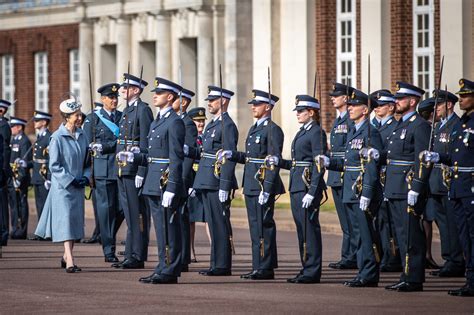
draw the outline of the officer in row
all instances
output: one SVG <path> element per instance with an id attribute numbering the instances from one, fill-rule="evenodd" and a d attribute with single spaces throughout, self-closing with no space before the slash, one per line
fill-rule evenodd
<path id="1" fill-rule="evenodd" d="M 119 132 L 119 123 L 122 117 L 122 112 L 117 110 L 118 100 L 118 96 L 120 84 L 116 83 L 110 83 L 100 87 L 97 91 L 101 96 L 102 107 L 96 109 L 86 117 L 83 128 L 89 142 L 93 160 L 93 169 L 94 183 L 93 192 L 96 205 L 97 217 L 99 224 L 100 236 L 105 262 L 110 262 L 115 263 L 119 261 L 116 255 L 116 241 L 115 236 L 116 228 L 123 220 L 123 215 L 120 211 L 118 192 L 118 187 L 116 173 L 116 166 L 115 154 Z"/>
<path id="2" fill-rule="evenodd" d="M 0 176 L 0 246 L 7 246 L 9 235 L 9 219 L 8 196 L 8 192 L 7 183 L 10 176 L 11 176 L 10 163 L 11 147 L 10 149 L 11 131 L 8 120 L 5 116 L 11 104 L 10 102 L 2 99 L 0 99 L 0 135 L 2 139 L 0 146 L 2 146 L 2 158 L 3 162 Z"/>
<path id="3" fill-rule="evenodd" d="M 454 206 L 453 210 L 456 218 L 456 223 L 460 241 L 466 261 L 466 281 L 465 285 L 458 289 L 448 291 L 448 294 L 455 296 L 474 296 L 474 251 L 473 247 L 474 241 L 474 218 L 473 214 L 474 194 L 474 183 L 473 179 L 474 169 L 474 131 L 474 82 L 466 79 L 460 79 L 459 84 L 459 106 L 464 112 L 461 118 L 453 127 L 450 137 L 447 153 L 431 151 L 423 152 L 421 160 L 432 165 L 436 163 L 442 163 L 449 166 L 451 171 L 450 176 L 450 182 L 448 196 Z"/>
<path id="4" fill-rule="evenodd" d="M 328 171 L 327 185 L 331 188 L 333 198 L 340 224 L 343 235 L 341 251 L 341 257 L 340 261 L 334 263 L 330 263 L 329 267 L 335 269 L 357 269 L 356 254 L 357 249 L 356 236 L 358 232 L 356 228 L 352 226 L 349 214 L 349 210 L 342 201 L 343 185 L 342 180 L 343 176 L 342 172 L 330 170 Z M 332 91 L 329 94 L 333 105 L 336 110 L 337 117 L 331 130 L 330 139 L 330 156 L 336 158 L 344 158 L 345 154 L 345 147 L 348 133 L 353 124 L 347 113 L 347 103 L 348 99 L 353 92 L 353 88 L 344 84 L 334 82 Z"/>
<path id="5" fill-rule="evenodd" d="M 128 269 L 144 269 L 144 263 L 147 259 L 148 253 L 150 214 L 143 197 L 139 195 L 139 191 L 143 183 L 144 176 L 146 171 L 146 166 L 129 163 L 125 160 L 117 160 L 118 166 L 116 169 L 116 175 L 118 176 L 119 198 L 119 203 L 123 210 L 127 226 L 127 232 L 125 252 L 125 259 L 118 263 L 111 265 L 115 268 Z M 135 153 L 146 152 L 147 148 L 147 137 L 153 117 L 152 111 L 147 103 L 143 102 L 139 97 L 148 83 L 140 78 L 127 73 L 123 76 L 123 82 L 121 85 L 120 93 L 127 105 L 122 114 L 119 126 L 119 135 L 117 141 L 116 152 L 125 151 Z"/>
<path id="6" fill-rule="evenodd" d="M 284 137 L 282 129 L 272 120 L 272 111 L 279 98 L 266 91 L 253 89 L 253 98 L 247 103 L 251 105 L 251 109 L 256 122 L 250 129 L 248 133 L 244 152 L 225 150 L 219 155 L 219 160 L 225 159 L 245 165 L 242 185 L 247 211 L 251 241 L 252 255 L 252 271 L 240 276 L 244 279 L 259 280 L 274 279 L 274 269 L 278 268 L 276 238 L 276 227 L 274 219 L 274 212 L 275 198 L 285 192 L 279 173 L 279 167 L 269 167 L 266 157 L 270 155 L 275 156 L 281 159 Z"/>
<path id="7" fill-rule="evenodd" d="M 193 166 L 194 160 L 188 157 L 185 157 L 183 163 L 183 181 L 186 197 L 181 199 L 182 203 L 179 207 L 181 214 L 180 218 L 181 226 L 182 253 L 181 272 L 188 272 L 191 261 L 191 253 L 190 218 L 190 213 L 187 204 L 189 193 L 191 193 L 193 189 L 192 187 L 194 179 Z M 183 120 L 185 128 L 185 138 L 184 143 L 190 147 L 196 148 L 197 144 L 196 142 L 198 134 L 197 127 L 187 112 L 187 110 L 191 103 L 192 99 L 195 94 L 193 91 L 183 88 L 182 87 L 179 95 L 173 103 L 173 109 Z"/>
<path id="8" fill-rule="evenodd" d="M 152 122 L 147 139 L 147 149 L 139 153 L 135 153 L 124 151 L 118 153 L 119 159 L 125 158 L 128 162 L 140 165 L 145 167 L 143 191 L 153 218 L 157 240 L 159 261 L 153 273 L 149 276 L 140 278 L 139 282 L 157 284 L 170 284 L 177 283 L 182 268 L 181 211 L 182 201 L 187 195 L 183 185 L 183 165 L 184 155 L 183 150 L 185 135 L 184 121 L 173 111 L 173 104 L 183 88 L 171 81 L 158 77 L 155 80 L 153 104 L 159 111 L 156 119 Z"/>
<path id="9" fill-rule="evenodd" d="M 185 145 L 184 149 L 186 156 L 196 159 L 200 158 L 199 167 L 194 181 L 193 188 L 202 194 L 206 219 L 208 223 L 211 236 L 211 253 L 209 269 L 201 270 L 200 274 L 207 276 L 230 276 L 232 264 L 232 249 L 233 245 L 232 230 L 230 220 L 230 205 L 232 193 L 238 188 L 235 173 L 235 162 L 227 161 L 222 164 L 216 162 L 218 150 L 237 150 L 238 136 L 238 129 L 227 111 L 229 104 L 234 92 L 215 86 L 208 86 L 208 111 L 215 116 L 206 126 L 203 136 L 203 150 L 193 149 Z"/>
<path id="10" fill-rule="evenodd" d="M 379 132 L 374 128 L 369 120 L 370 112 L 370 100 L 368 95 L 358 90 L 354 90 L 347 103 L 348 107 L 349 117 L 354 124 L 347 136 L 344 158 L 334 157 L 318 156 L 317 161 L 321 159 L 326 167 L 331 170 L 343 171 L 343 185 L 342 200 L 349 212 L 349 219 L 354 229 L 359 232 L 355 234 L 357 245 L 357 251 L 358 275 L 352 280 L 347 281 L 343 284 L 350 287 L 378 287 L 379 277 L 380 250 L 378 236 L 374 224 L 374 219 L 380 202 L 381 190 L 379 179 L 379 168 L 375 160 L 367 158 L 367 150 L 372 147 L 380 151 L 383 147 Z"/>
<path id="11" fill-rule="evenodd" d="M 48 191 L 51 185 L 51 175 L 49 169 L 49 154 L 48 150 L 51 134 L 50 130 L 48 128 L 50 122 L 52 118 L 52 115 L 41 111 L 35 111 L 33 118 L 34 120 L 34 126 L 37 135 L 36 140 L 33 146 L 33 158 L 31 167 L 32 171 L 31 183 L 34 187 L 36 211 L 38 221 L 39 221 L 48 193 Z M 39 236 L 34 235 L 30 240 L 42 240 Z"/>
<path id="12" fill-rule="evenodd" d="M 394 223 L 388 210 L 387 200 L 384 198 L 380 204 L 377 214 L 377 218 L 378 230 L 380 235 L 381 249 L 382 255 L 380 263 L 380 272 L 398 272 L 402 271 L 401 260 L 399 250 L 396 244 L 395 239 Z M 381 89 L 371 94 L 373 101 L 370 106 L 374 108 L 375 117 L 374 115 L 373 124 L 379 131 L 384 150 L 387 146 L 389 137 L 398 123 L 393 116 L 395 109 L 395 100 L 392 93 L 388 90 Z M 384 187 L 386 179 L 386 166 L 381 166 L 380 173 L 380 183 Z"/>
<path id="13" fill-rule="evenodd" d="M 27 121 L 16 117 L 11 117 L 10 122 L 12 137 L 10 145 L 11 149 L 10 166 L 12 170 L 12 175 L 9 180 L 8 187 L 9 193 L 10 217 L 12 229 L 10 235 L 12 239 L 27 239 L 27 232 L 29 213 L 29 209 L 27 197 L 31 178 L 30 175 L 30 166 L 32 162 L 32 145 L 29 139 L 24 132 Z"/>

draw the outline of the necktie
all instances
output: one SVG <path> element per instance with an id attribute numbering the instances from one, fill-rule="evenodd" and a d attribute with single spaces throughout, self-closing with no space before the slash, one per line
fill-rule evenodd
<path id="1" fill-rule="evenodd" d="M 115 122 L 115 114 L 112 112 L 110 116 L 110 120 L 113 122 Z"/>

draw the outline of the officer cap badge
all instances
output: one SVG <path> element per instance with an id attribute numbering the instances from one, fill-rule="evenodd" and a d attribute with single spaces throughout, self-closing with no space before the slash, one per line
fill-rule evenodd
<path id="1" fill-rule="evenodd" d="M 397 92 L 400 88 L 400 86 L 397 82 L 396 87 Z"/>
<path id="2" fill-rule="evenodd" d="M 353 92 L 351 98 L 354 99 L 356 98 L 356 96 L 355 92 Z"/>
<path id="3" fill-rule="evenodd" d="M 380 99 L 381 97 L 380 92 L 378 92 L 376 97 L 378 98 L 376 99 Z"/>
<path id="4" fill-rule="evenodd" d="M 204 115 L 204 111 L 202 110 L 200 110 L 199 113 L 200 116 Z"/>
<path id="5" fill-rule="evenodd" d="M 464 81 L 465 80 L 461 79 L 460 78 L 459 83 L 460 88 L 463 88 L 464 86 Z"/>
<path id="6" fill-rule="evenodd" d="M 155 80 L 154 84 L 155 82 L 155 87 L 158 87 L 159 83 L 158 79 L 155 79 Z"/>
<path id="7" fill-rule="evenodd" d="M 254 91 L 252 91 L 252 98 L 255 98 L 256 96 L 256 92 Z"/>
<path id="8" fill-rule="evenodd" d="M 212 88 L 208 88 L 208 94 L 210 94 L 212 90 L 210 89 Z"/>
<path id="9" fill-rule="evenodd" d="M 114 92 L 117 92 L 117 86 L 116 85 L 112 85 L 111 89 L 113 93 Z"/>
<path id="10" fill-rule="evenodd" d="M 298 105 L 299 101 L 298 97 L 296 97 L 295 100 L 295 105 Z"/>
<path id="11" fill-rule="evenodd" d="M 336 91 L 336 85 L 334 83 L 332 87 L 334 91 L 335 89 Z"/>
<path id="12" fill-rule="evenodd" d="M 123 80 L 125 83 L 127 79 L 126 78 L 125 73 L 123 76 Z"/>

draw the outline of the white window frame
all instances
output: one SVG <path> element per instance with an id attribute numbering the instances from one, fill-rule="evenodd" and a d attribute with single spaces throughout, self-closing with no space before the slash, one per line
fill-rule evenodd
<path id="1" fill-rule="evenodd" d="M 427 97 L 435 88 L 435 67 L 434 60 L 435 56 L 434 33 L 434 0 L 428 0 L 430 4 L 420 6 L 417 4 L 418 0 L 413 0 L 413 83 L 427 91 Z M 418 48 L 418 16 L 423 14 L 427 14 L 429 19 L 428 32 L 428 47 Z M 428 72 L 429 78 L 428 86 L 421 84 L 418 79 L 420 72 L 418 68 L 418 57 L 429 57 L 429 68 Z"/>
<path id="2" fill-rule="evenodd" d="M 14 59 L 14 55 L 9 54 L 1 56 L 2 82 L 1 81 L 2 89 L 2 96 L 1 98 L 6 100 L 12 103 L 7 113 L 9 115 L 14 115 L 15 88 Z M 7 76 L 7 67 L 9 69 L 9 73 Z"/>
<path id="3" fill-rule="evenodd" d="M 39 52 L 34 54 L 35 61 L 35 109 L 40 111 L 49 112 L 49 108 L 48 104 L 49 104 L 48 94 L 49 90 L 48 75 L 48 53 L 43 51 Z M 43 65 L 40 64 L 40 59 L 43 59 Z M 42 69 L 42 73 L 40 73 L 40 65 Z"/>
<path id="4" fill-rule="evenodd" d="M 69 76 L 70 88 L 70 92 L 74 93 L 77 99 L 80 99 L 80 71 L 79 66 L 80 68 L 79 59 L 79 49 L 71 49 L 69 52 Z"/>
<path id="5" fill-rule="evenodd" d="M 343 62 L 351 61 L 351 74 L 348 78 L 350 86 L 355 86 L 356 82 L 357 64 L 357 36 L 356 32 L 357 28 L 356 19 L 356 0 L 337 0 L 336 25 L 337 59 L 337 81 L 342 83 L 347 84 L 346 80 L 346 76 L 342 75 L 343 66 Z M 351 52 L 342 52 L 341 42 L 342 36 L 341 31 L 341 23 L 347 21 L 351 22 Z M 351 12 L 341 12 L 342 8 L 342 1 L 351 2 Z"/>

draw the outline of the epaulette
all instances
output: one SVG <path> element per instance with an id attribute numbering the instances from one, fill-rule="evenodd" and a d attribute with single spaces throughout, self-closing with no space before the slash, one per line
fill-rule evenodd
<path id="1" fill-rule="evenodd" d="M 411 122 L 415 121 L 417 117 L 418 116 L 414 115 L 408 120 Z"/>

